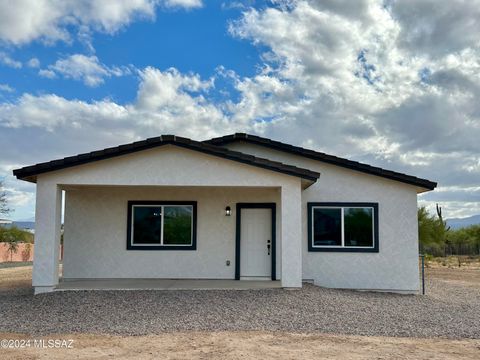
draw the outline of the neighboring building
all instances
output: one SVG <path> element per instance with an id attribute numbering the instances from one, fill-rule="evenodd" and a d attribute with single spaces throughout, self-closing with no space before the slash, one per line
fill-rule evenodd
<path id="1" fill-rule="evenodd" d="M 37 183 L 36 222 L 36 244 L 33 275 L 33 284 L 36 293 L 54 290 L 58 283 L 58 257 L 61 223 L 62 189 L 65 193 L 63 279 L 171 278 L 180 279 L 252 279 L 279 280 L 284 288 L 299 288 L 304 280 L 325 287 L 411 292 L 419 290 L 418 257 L 417 194 L 435 189 L 434 182 L 251 135 L 235 134 L 203 142 L 167 135 L 116 147 L 26 167 L 14 171 L 16 178 Z"/>
<path id="2" fill-rule="evenodd" d="M 4 219 L 0 219 L 0 226 L 7 227 L 11 226 L 13 222 L 10 220 Z"/>
<path id="3" fill-rule="evenodd" d="M 22 221 L 13 221 L 4 219 L 0 219 L 0 227 L 10 228 L 12 227 L 16 227 L 20 229 L 28 232 L 32 234 L 36 233 L 35 232 L 35 224 L 34 222 Z"/>

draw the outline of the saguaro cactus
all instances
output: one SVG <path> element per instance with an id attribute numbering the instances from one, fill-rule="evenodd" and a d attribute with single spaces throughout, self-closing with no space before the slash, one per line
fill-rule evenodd
<path id="1" fill-rule="evenodd" d="M 437 202 L 436 206 L 436 210 L 439 222 L 440 227 L 439 228 L 439 234 L 440 238 L 439 240 L 445 244 L 444 247 L 444 253 L 445 257 L 447 254 L 447 250 L 450 246 L 449 241 L 446 235 L 446 233 L 450 230 L 450 226 L 447 227 L 447 223 L 443 219 L 442 213 L 442 209 Z"/>

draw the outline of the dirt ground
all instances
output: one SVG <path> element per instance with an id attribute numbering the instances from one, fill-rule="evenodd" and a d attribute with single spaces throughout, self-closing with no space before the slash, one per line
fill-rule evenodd
<path id="1" fill-rule="evenodd" d="M 26 288 L 31 287 L 32 275 L 32 266 L 21 266 L 23 267 L 0 268 L 0 291 L 10 289 L 22 288 Z"/>
<path id="2" fill-rule="evenodd" d="M 73 349 L 22 349 L 0 350 L 2 359 L 53 359 L 76 358 L 101 359 L 126 359 L 130 358 L 143 359 L 249 359 L 253 358 L 266 359 L 473 359 L 478 360 L 480 353 L 480 341 L 464 340 L 421 339 L 323 335 L 262 332 L 181 332 L 152 336 L 130 337 L 87 335 L 57 336 L 52 339 L 73 339 Z M 26 337 L 10 334 L 0 334 L 0 338 L 17 339 Z"/>
<path id="3" fill-rule="evenodd" d="M 0 359 L 53 359 L 76 358 L 101 359 L 126 359 L 135 357 L 137 359 L 248 359 L 252 358 L 273 359 L 480 359 L 480 340 L 464 339 L 460 340 L 412 338 L 351 336 L 324 334 L 314 334 L 278 332 L 244 331 L 242 332 L 177 332 L 146 336 L 116 336 L 92 334 L 56 334 L 51 336 L 36 338 L 44 341 L 41 348 L 33 348 L 33 338 L 28 335 L 8 333 L 0 334 L 0 339 L 13 340 L 13 345 L 22 345 L 14 340 L 30 339 L 30 347 L 18 348 L 0 348 Z M 462 268 L 458 269 L 440 268 L 428 268 L 427 277 L 446 282 L 453 282 L 461 286 L 469 286 L 480 287 L 480 272 L 476 269 Z M 0 291 L 31 286 L 31 267 L 0 269 Z M 67 340 L 59 343 L 60 348 L 49 348 L 48 340 Z M 66 348 L 67 344 L 74 348 Z M 70 345 L 68 340 L 74 340 Z"/>
<path id="4" fill-rule="evenodd" d="M 446 282 L 460 286 L 466 286 L 471 287 L 480 288 L 480 269 L 470 268 L 465 267 L 461 268 L 453 268 L 438 267 L 426 269 L 426 277 L 432 279 L 439 281 Z"/>

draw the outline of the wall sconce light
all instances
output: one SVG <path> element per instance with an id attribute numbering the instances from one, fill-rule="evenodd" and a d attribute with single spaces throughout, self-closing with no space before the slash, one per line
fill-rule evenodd
<path id="1" fill-rule="evenodd" d="M 225 216 L 231 216 L 231 209 L 228 205 L 225 209 Z"/>

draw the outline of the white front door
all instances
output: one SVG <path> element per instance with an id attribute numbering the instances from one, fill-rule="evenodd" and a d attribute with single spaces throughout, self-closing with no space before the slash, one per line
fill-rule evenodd
<path id="1" fill-rule="evenodd" d="M 240 255 L 240 276 L 244 279 L 271 279 L 271 274 L 272 264 L 271 260 L 272 252 L 272 214 L 270 209 L 241 208 Z"/>

